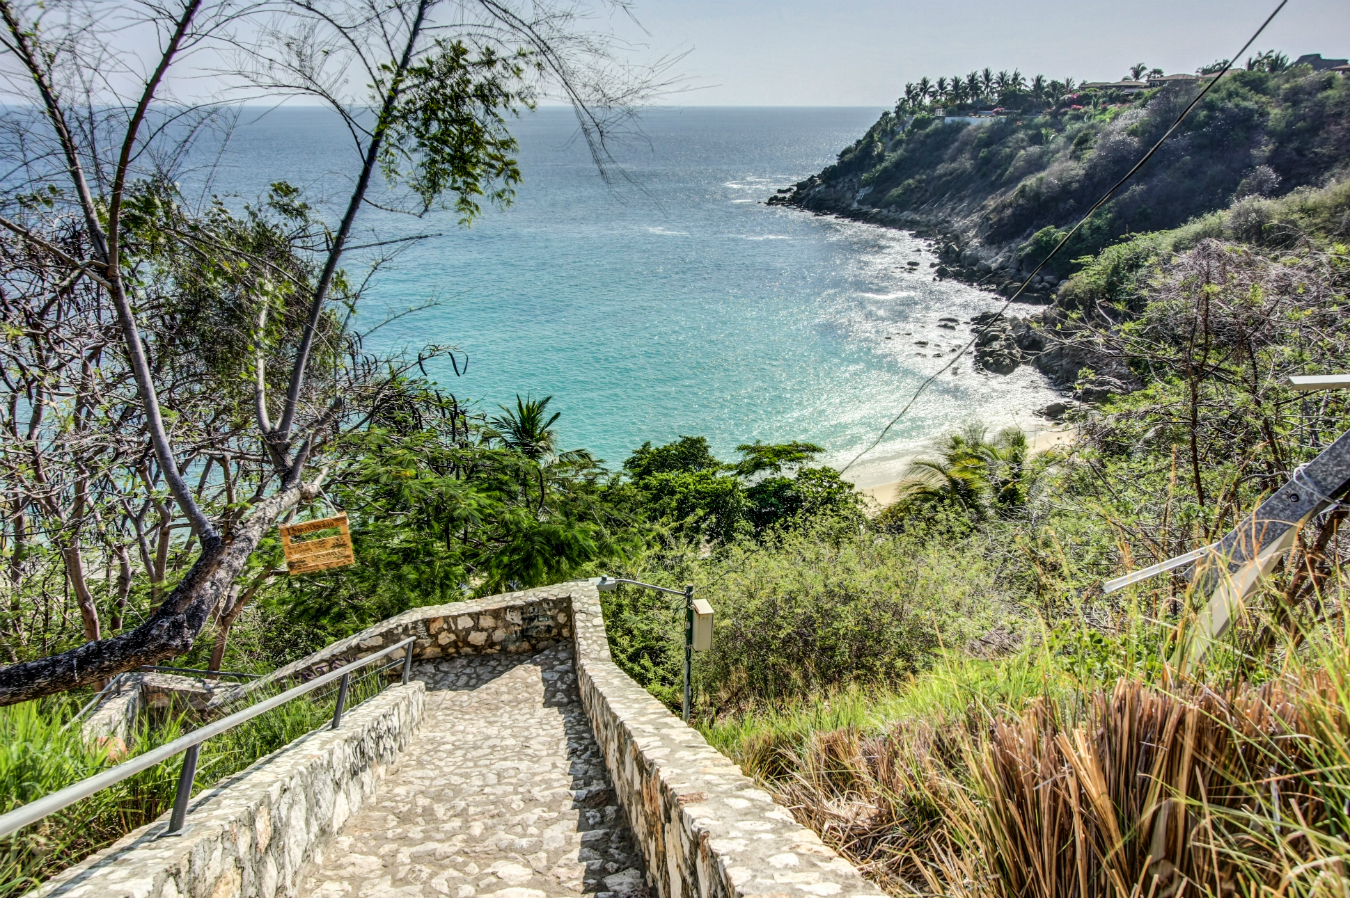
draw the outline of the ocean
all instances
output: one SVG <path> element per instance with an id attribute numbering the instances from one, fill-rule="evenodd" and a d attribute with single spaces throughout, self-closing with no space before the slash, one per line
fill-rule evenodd
<path id="1" fill-rule="evenodd" d="M 458 348 L 469 365 L 457 375 L 448 361 L 426 366 L 443 389 L 491 414 L 520 395 L 551 396 L 562 448 L 586 448 L 617 468 L 635 447 L 688 435 L 705 435 L 721 458 L 732 459 L 740 442 L 806 440 L 825 447 L 825 460 L 840 467 L 876 436 L 924 378 L 943 365 L 971 331 L 939 327 L 944 316 L 965 320 L 1002 302 L 994 295 L 954 282 L 934 281 L 930 249 L 907 233 L 763 204 L 774 191 L 817 172 L 866 130 L 878 113 L 870 108 L 678 108 L 649 110 L 615 154 L 620 169 L 608 183 L 597 172 L 569 110 L 544 107 L 515 122 L 523 177 L 514 206 L 488 210 L 469 228 L 460 227 L 453 212 L 435 212 L 420 220 L 373 210 L 363 213 L 355 240 L 432 232 L 375 273 L 356 319 L 357 327 L 380 325 L 365 342 L 372 350 L 413 352 L 428 342 Z M 288 179 L 319 205 L 341 203 L 357 160 L 337 118 L 319 109 L 247 109 L 212 172 L 212 188 L 233 202 L 252 201 L 274 180 Z M 994 428 L 1045 426 L 1030 413 L 1054 397 L 1044 377 L 1025 368 L 1008 377 L 977 372 L 965 357 L 954 372 L 943 375 L 883 442 L 848 474 L 863 486 L 894 480 L 904 460 L 942 434 L 973 420 Z M 357 252 L 347 264 L 352 277 L 364 277 Z"/>

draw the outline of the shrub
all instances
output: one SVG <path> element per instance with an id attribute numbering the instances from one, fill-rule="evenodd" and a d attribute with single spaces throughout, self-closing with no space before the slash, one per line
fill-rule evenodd
<path id="1" fill-rule="evenodd" d="M 892 682 L 930 665 L 945 647 L 960 647 L 986 632 L 1001 593 L 996 563 L 985 557 L 987 546 L 976 538 L 958 545 L 918 534 L 878 535 L 847 521 L 831 519 L 769 536 L 762 542 L 741 540 L 708 557 L 653 555 L 643 559 L 625 576 L 673 586 L 689 582 L 716 607 L 717 617 L 713 650 L 697 658 L 696 675 L 701 713 L 712 713 L 848 682 Z M 669 702 L 665 689 L 679 682 L 683 634 L 678 608 L 664 599 L 630 599 L 625 588 L 606 597 L 606 619 L 616 659 L 627 672 Z"/>

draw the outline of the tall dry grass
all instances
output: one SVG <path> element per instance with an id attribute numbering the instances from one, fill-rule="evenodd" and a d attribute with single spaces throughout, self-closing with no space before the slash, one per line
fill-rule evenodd
<path id="1" fill-rule="evenodd" d="M 852 726 L 808 735 L 793 748 L 767 734 L 747 740 L 738 759 L 763 778 L 795 815 L 894 895 L 921 893 L 989 898 L 1173 898 L 1195 895 L 1350 896 L 1350 643 L 1342 636 L 1301 657 L 1291 655 L 1268 683 L 1216 688 L 1194 683 L 1167 688 L 1126 679 L 1070 702 L 1034 698 L 1017 713 L 980 708 L 907 720 L 879 733 Z"/>

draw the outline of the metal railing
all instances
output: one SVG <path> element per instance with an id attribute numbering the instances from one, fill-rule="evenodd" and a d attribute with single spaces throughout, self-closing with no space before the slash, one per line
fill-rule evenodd
<path id="1" fill-rule="evenodd" d="M 161 837 L 179 834 L 184 826 L 201 744 L 214 737 L 335 680 L 340 681 L 336 706 L 331 729 L 340 726 L 352 673 L 404 648 L 402 683 L 406 685 L 410 677 L 415 637 L 410 637 L 392 646 L 320 676 L 259 703 L 195 730 L 169 743 L 0 816 L 0 837 L 7 836 L 62 809 L 181 753 L 185 754 L 170 822 Z"/>
<path id="2" fill-rule="evenodd" d="M 691 705 L 691 676 L 694 626 L 694 585 L 687 585 L 681 589 L 674 589 L 629 579 L 600 576 L 597 586 L 600 591 L 609 591 L 620 585 L 630 585 L 668 594 L 683 596 L 685 603 L 685 638 L 682 692 L 682 718 L 686 724 L 689 720 Z"/>
<path id="3" fill-rule="evenodd" d="M 155 665 L 144 665 L 138 669 L 142 672 L 159 672 L 188 674 L 199 678 L 214 679 L 225 677 L 247 680 L 260 679 L 262 675 L 229 671 L 218 671 Z"/>

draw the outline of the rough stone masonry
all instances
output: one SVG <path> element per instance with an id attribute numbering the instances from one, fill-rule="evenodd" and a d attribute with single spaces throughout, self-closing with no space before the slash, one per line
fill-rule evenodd
<path id="1" fill-rule="evenodd" d="M 596 584 L 577 582 L 467 602 L 412 609 L 279 671 L 268 681 L 302 679 L 415 635 L 418 674 L 431 686 L 436 710 L 412 739 L 406 737 L 423 718 L 423 682 L 392 688 L 344 717 L 343 730 L 312 733 L 193 800 L 190 837 L 155 841 L 159 821 L 61 875 L 39 894 L 105 898 L 219 898 L 306 894 L 450 895 L 456 898 L 545 898 L 561 894 L 653 892 L 659 898 L 882 898 L 880 892 L 690 728 L 621 671 L 611 660 Z"/>

